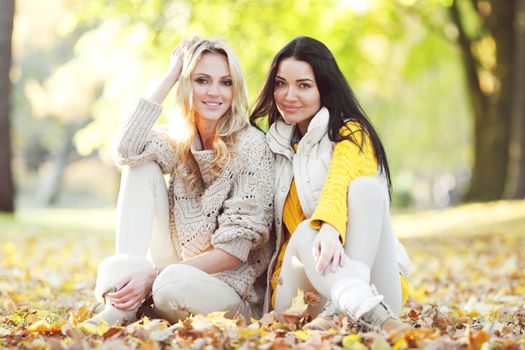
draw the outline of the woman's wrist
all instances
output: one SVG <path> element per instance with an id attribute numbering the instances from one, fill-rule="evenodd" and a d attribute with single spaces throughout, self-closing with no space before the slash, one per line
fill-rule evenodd
<path id="1" fill-rule="evenodd" d="M 164 101 L 166 97 L 175 83 L 177 79 L 173 80 L 174 78 L 167 75 L 163 79 L 153 93 L 149 96 L 149 100 L 158 104 L 161 105 Z"/>
<path id="2" fill-rule="evenodd" d="M 324 237 L 329 238 L 327 239 L 338 240 L 339 242 L 339 233 L 335 227 L 325 222 L 323 222 L 319 231 L 319 235 L 320 234 Z"/>

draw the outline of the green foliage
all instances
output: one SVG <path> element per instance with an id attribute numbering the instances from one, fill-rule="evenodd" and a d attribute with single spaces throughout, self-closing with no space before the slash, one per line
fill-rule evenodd
<path id="1" fill-rule="evenodd" d="M 111 137 L 122 119 L 134 106 L 138 98 L 154 88 L 166 70 L 170 51 L 185 37 L 195 35 L 220 37 L 227 40 L 240 58 L 249 88 L 249 98 L 252 104 L 264 80 L 272 58 L 280 47 L 297 35 L 310 35 L 323 41 L 334 53 L 342 70 L 383 139 L 392 167 L 394 181 L 407 172 L 414 176 L 423 173 L 430 178 L 438 173 L 453 173 L 470 166 L 470 112 L 464 92 L 460 58 L 447 37 L 443 1 L 374 1 L 352 2 L 333 0 L 327 2 L 266 0 L 261 2 L 226 0 L 113 1 L 97 0 L 86 2 L 52 0 L 50 7 L 64 14 L 50 35 L 47 46 L 42 46 L 34 36 L 17 39 L 28 46 L 17 58 L 17 69 L 23 72 L 16 86 L 16 119 L 31 120 L 36 113 L 38 91 L 42 100 L 53 101 L 52 96 L 65 91 L 71 96 L 69 100 L 82 97 L 85 102 L 81 105 L 68 103 L 62 109 L 54 103 L 44 111 L 58 110 L 62 113 L 40 113 L 44 119 L 64 115 L 57 120 L 59 126 L 72 119 L 90 118 L 91 122 L 76 134 L 75 143 L 78 151 L 85 156 L 96 153 L 110 163 Z M 26 144 L 37 123 L 18 125 L 16 132 L 19 144 Z M 429 18 L 442 24 L 443 30 L 428 25 Z M 53 84 L 60 76 L 73 78 L 60 80 L 64 83 L 55 89 Z M 46 58 L 35 65 L 37 52 Z M 44 135 L 36 133 L 46 139 L 57 132 Z M 411 192 L 409 185 L 399 190 Z M 25 9 L 29 0 L 21 0 Z M 21 11 L 18 16 L 23 19 L 26 12 Z M 169 107 L 163 121 L 170 111 Z"/>

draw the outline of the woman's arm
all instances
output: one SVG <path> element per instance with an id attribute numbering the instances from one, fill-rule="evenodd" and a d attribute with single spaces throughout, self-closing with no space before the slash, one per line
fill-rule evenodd
<path id="1" fill-rule="evenodd" d="M 343 266 L 345 256 L 343 246 L 345 242 L 346 228 L 348 217 L 348 209 L 347 205 L 349 184 L 356 178 L 360 176 L 374 176 L 378 167 L 371 143 L 366 133 L 360 133 L 358 124 L 350 122 L 347 128 L 343 128 L 342 135 L 346 136 L 350 132 L 354 132 L 357 142 L 362 144 L 362 149 L 349 140 L 339 141 L 335 147 L 333 157 L 318 204 L 310 220 L 311 226 L 319 230 L 314 242 L 313 253 L 316 263 L 316 268 L 322 274 L 329 265 L 334 273 L 339 266 Z"/>
<path id="2" fill-rule="evenodd" d="M 359 131 L 359 125 L 354 122 L 349 122 L 348 127 L 342 129 L 341 133 L 344 137 L 350 132 L 354 132 L 357 143 L 362 143 L 362 150 L 350 140 L 345 140 L 338 142 L 335 146 L 332 161 L 316 208 L 309 222 L 313 228 L 319 229 L 323 222 L 328 223 L 338 231 L 343 243 L 346 235 L 346 229 L 348 217 L 348 205 L 347 207 L 349 185 L 356 178 L 362 176 L 374 176 L 378 170 L 378 165 L 374 152 L 372 144 L 367 134 Z"/>
<path id="3" fill-rule="evenodd" d="M 154 160 L 160 165 L 164 173 L 169 172 L 174 158 L 174 154 L 170 144 L 163 133 L 153 129 L 153 126 L 160 115 L 162 110 L 162 104 L 167 95 L 178 79 L 182 70 L 183 60 L 183 52 L 186 44 L 183 40 L 171 54 L 168 70 L 162 81 L 147 99 L 141 99 L 138 105 L 130 117 L 123 122 L 114 140 L 114 159 L 116 164 L 120 166 L 132 166 L 148 160 Z"/>
<path id="4" fill-rule="evenodd" d="M 220 249 L 216 248 L 215 249 L 191 258 L 180 262 L 181 264 L 185 264 L 199 269 L 209 274 L 212 274 L 235 268 L 243 262 L 238 258 Z"/>
<path id="5" fill-rule="evenodd" d="M 182 70 L 183 64 L 183 56 L 184 52 L 188 45 L 188 41 L 182 41 L 171 53 L 170 60 L 167 73 L 161 82 L 149 97 L 149 100 L 158 104 L 162 104 L 170 91 L 179 78 Z"/>

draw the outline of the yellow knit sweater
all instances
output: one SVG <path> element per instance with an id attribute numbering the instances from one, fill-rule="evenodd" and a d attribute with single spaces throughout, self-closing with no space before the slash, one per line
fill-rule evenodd
<path id="1" fill-rule="evenodd" d="M 310 219 L 310 223 L 313 228 L 319 229 L 322 222 L 326 222 L 336 228 L 340 235 L 342 243 L 345 243 L 346 230 L 348 217 L 347 197 L 350 183 L 356 178 L 362 176 L 374 176 L 378 170 L 378 165 L 370 139 L 367 134 L 361 131 L 360 125 L 355 122 L 348 122 L 345 127 L 341 128 L 340 134 L 346 136 L 352 133 L 361 149 L 356 144 L 349 140 L 345 140 L 337 143 L 334 149 L 333 158 L 327 176 L 317 207 Z"/>
<path id="2" fill-rule="evenodd" d="M 318 204 L 310 220 L 310 225 L 318 230 L 323 222 L 330 224 L 339 232 L 343 245 L 345 240 L 348 217 L 347 196 L 350 183 L 356 178 L 362 176 L 374 176 L 379 168 L 369 136 L 363 131 L 358 123 L 350 121 L 340 131 L 341 135 L 346 136 L 352 133 L 361 149 L 354 142 L 347 140 L 337 142 L 334 150 L 333 157 Z M 275 291 L 280 278 L 280 274 L 285 250 L 291 236 L 301 221 L 305 219 L 298 197 L 295 182 L 293 181 L 283 209 L 283 222 L 285 226 L 285 238 L 275 266 L 272 281 L 272 305 L 275 305 Z M 401 274 L 402 298 L 404 304 L 408 296 L 408 282 Z"/>

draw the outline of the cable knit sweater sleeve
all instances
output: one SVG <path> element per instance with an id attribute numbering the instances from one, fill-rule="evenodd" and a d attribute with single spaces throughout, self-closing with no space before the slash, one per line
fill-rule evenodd
<path id="1" fill-rule="evenodd" d="M 146 99 L 141 99 L 133 112 L 122 124 L 118 132 L 114 141 L 113 157 L 117 166 L 133 166 L 149 160 L 152 160 L 158 163 L 164 173 L 170 173 L 175 160 L 175 153 L 167 140 L 166 128 L 153 129 L 154 124 L 160 115 L 162 110 L 162 106 Z"/>
<path id="2" fill-rule="evenodd" d="M 336 228 L 340 235 L 343 243 L 346 235 L 346 228 L 348 217 L 347 197 L 350 183 L 356 178 L 362 176 L 374 176 L 379 168 L 370 139 L 367 134 L 360 131 L 360 125 L 354 122 L 349 122 L 339 132 L 345 136 L 352 132 L 354 133 L 357 143 L 362 145 L 362 150 L 352 141 L 346 140 L 338 142 L 335 147 L 332 161 L 330 165 L 326 180 L 317 206 L 309 222 L 313 228 L 319 229 L 322 222 L 328 223 Z"/>
<path id="3" fill-rule="evenodd" d="M 231 195 L 223 204 L 223 211 L 218 218 L 218 227 L 212 237 L 212 243 L 214 247 L 222 250 L 238 258 L 244 263 L 247 259 L 250 251 L 261 246 L 268 241 L 273 219 L 273 187 L 274 183 L 273 156 L 267 144 L 263 133 L 250 126 L 247 130 L 242 132 L 235 156 L 234 184 Z"/>

